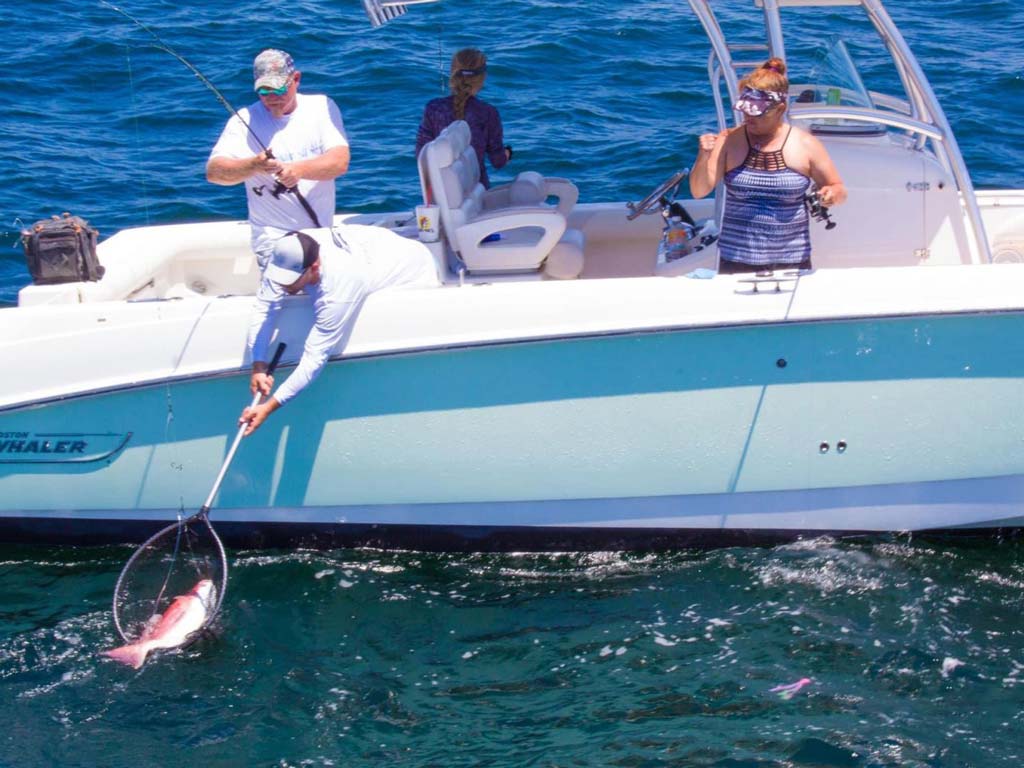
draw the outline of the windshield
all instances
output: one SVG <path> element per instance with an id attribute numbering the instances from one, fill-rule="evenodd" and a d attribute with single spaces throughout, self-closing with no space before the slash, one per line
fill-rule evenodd
<path id="1" fill-rule="evenodd" d="M 814 48 L 808 65 L 802 70 L 807 72 L 806 82 L 791 82 L 790 95 L 791 102 L 795 107 L 821 105 L 875 109 L 877 105 L 865 85 L 845 43 L 838 36 L 831 36 Z M 836 118 L 817 119 L 809 126 L 814 132 L 850 135 L 879 134 L 887 131 L 883 125 Z M 790 114 L 799 120 L 799 111 Z"/>
<path id="2" fill-rule="evenodd" d="M 795 102 L 872 108 L 874 105 L 855 64 L 844 42 L 836 36 L 831 36 L 816 51 L 807 75 L 807 84 L 794 85 L 791 95 Z"/>

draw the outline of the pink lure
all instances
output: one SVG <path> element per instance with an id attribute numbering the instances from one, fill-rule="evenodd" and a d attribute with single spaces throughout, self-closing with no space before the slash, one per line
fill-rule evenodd
<path id="1" fill-rule="evenodd" d="M 149 653 L 154 650 L 175 648 L 181 646 L 194 633 L 203 627 L 214 604 L 213 597 L 215 590 L 213 582 L 208 579 L 202 579 L 186 594 L 175 597 L 168 608 L 151 627 L 146 629 L 135 643 L 104 651 L 104 655 L 137 669 L 143 665 Z"/>
<path id="2" fill-rule="evenodd" d="M 794 683 L 779 685 L 769 690 L 770 692 L 777 693 L 781 699 L 786 700 L 790 699 L 805 686 L 813 683 L 812 679 L 807 678 L 803 678 Z"/>

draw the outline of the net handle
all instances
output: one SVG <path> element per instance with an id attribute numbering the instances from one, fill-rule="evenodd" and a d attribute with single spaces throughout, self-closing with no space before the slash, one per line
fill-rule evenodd
<path id="1" fill-rule="evenodd" d="M 237 431 L 234 439 L 207 498 L 197 515 L 208 516 L 215 497 L 238 448 L 249 423 L 242 423 Z M 265 373 L 270 376 L 274 373 L 286 347 L 286 343 L 280 342 Z M 253 408 L 260 404 L 264 394 L 257 390 L 249 407 Z"/>
<path id="2" fill-rule="evenodd" d="M 134 552 L 120 572 L 115 587 L 113 599 L 113 615 L 115 628 L 119 636 L 127 643 L 133 642 L 125 632 L 121 624 L 117 604 L 117 597 L 121 592 L 123 582 L 135 562 L 152 543 L 175 529 L 201 520 L 208 530 L 215 544 L 224 567 L 220 587 L 217 591 L 217 601 L 204 626 L 209 626 L 220 611 L 227 584 L 227 557 L 222 543 L 209 520 L 210 507 L 238 447 L 247 425 L 243 424 L 239 428 L 232 445 L 221 467 L 209 496 L 201 509 L 185 521 L 179 520 L 164 527 L 150 537 Z M 286 343 L 280 342 L 266 371 L 267 375 L 272 375 L 279 363 L 286 348 Z M 258 391 L 254 396 L 250 408 L 258 405 L 263 395 Z"/>

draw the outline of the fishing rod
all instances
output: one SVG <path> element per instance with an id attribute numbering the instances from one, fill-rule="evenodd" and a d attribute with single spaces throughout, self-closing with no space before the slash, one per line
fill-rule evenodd
<path id="1" fill-rule="evenodd" d="M 153 29 L 123 9 L 105 0 L 100 0 L 101 5 L 105 6 L 127 18 L 152 37 L 155 41 L 151 46 L 167 53 L 174 57 L 191 71 L 201 83 L 207 87 L 227 110 L 231 114 L 239 120 L 263 151 L 267 159 L 275 159 L 272 150 L 263 142 L 250 125 L 223 94 L 199 69 L 160 38 Z M 275 177 L 277 184 L 275 199 L 282 190 L 293 193 L 306 212 L 311 218 L 317 228 L 321 227 L 319 220 L 311 206 L 306 199 L 296 187 L 287 187 Z"/>
<path id="2" fill-rule="evenodd" d="M 237 118 L 249 131 L 252 136 L 262 149 L 268 153 L 268 157 L 272 157 L 271 151 L 261 140 L 251 127 L 217 87 L 196 67 L 167 44 L 147 25 L 121 8 L 110 3 L 105 0 L 101 0 L 101 4 L 124 16 L 150 35 L 156 41 L 152 46 L 169 54 L 178 60 L 192 72 L 217 98 L 226 109 Z"/>

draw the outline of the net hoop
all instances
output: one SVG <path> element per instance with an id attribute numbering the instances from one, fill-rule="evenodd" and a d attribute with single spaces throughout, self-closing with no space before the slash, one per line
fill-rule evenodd
<path id="1" fill-rule="evenodd" d="M 174 567 L 178 559 L 181 537 L 189 526 L 202 525 L 212 541 L 221 565 L 219 581 L 216 585 L 215 602 L 204 623 L 196 635 L 209 628 L 218 617 L 226 591 L 228 579 L 228 569 L 227 556 L 222 542 L 210 522 L 207 512 L 204 510 L 186 519 L 181 519 L 164 527 L 151 536 L 139 546 L 123 567 L 116 582 L 113 598 L 113 616 L 115 628 L 120 638 L 126 643 L 134 643 L 138 638 L 131 637 L 125 630 L 122 622 L 119 597 L 123 594 L 125 581 L 142 555 L 147 552 L 163 537 L 167 537 L 173 532 L 177 532 L 174 551 L 170 568 Z M 163 589 L 154 602 L 155 606 L 163 598 Z"/>

